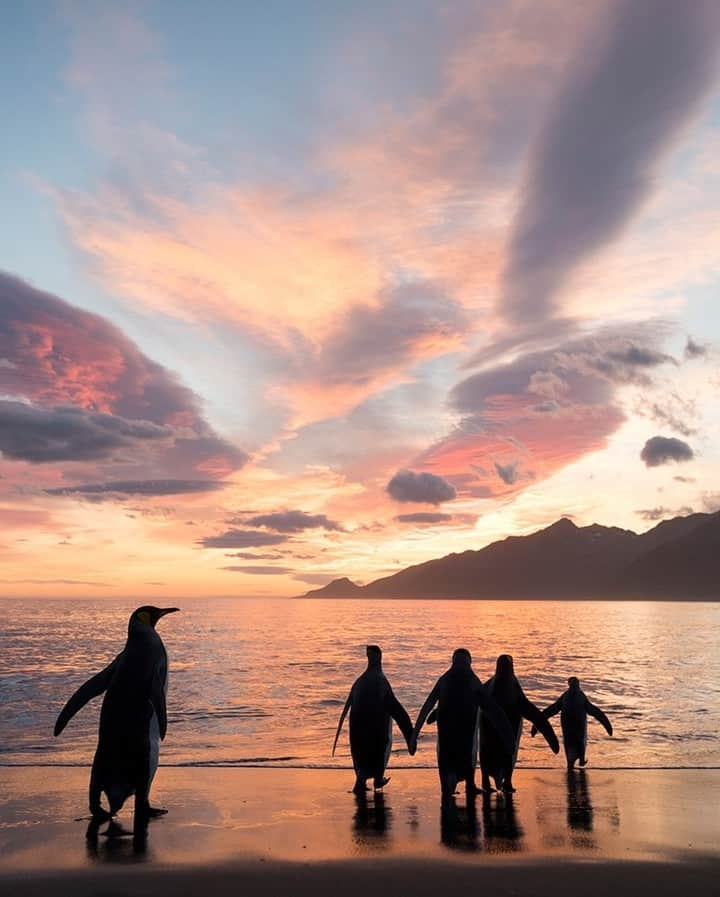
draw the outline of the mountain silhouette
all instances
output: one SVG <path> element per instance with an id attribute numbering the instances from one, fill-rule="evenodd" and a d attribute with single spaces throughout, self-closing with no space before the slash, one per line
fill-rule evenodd
<path id="1" fill-rule="evenodd" d="M 597 599 L 628 598 L 655 599 L 720 598 L 720 512 L 712 514 L 694 514 L 665 521 L 643 534 L 619 528 L 594 524 L 580 528 L 565 517 L 546 528 L 527 536 L 505 538 L 481 549 L 455 553 L 410 567 L 360 587 L 347 578 L 337 579 L 322 588 L 307 592 L 305 597 L 544 599 L 557 598 Z"/>

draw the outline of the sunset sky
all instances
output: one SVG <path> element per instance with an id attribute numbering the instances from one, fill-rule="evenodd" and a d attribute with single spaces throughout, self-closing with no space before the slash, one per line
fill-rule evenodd
<path id="1" fill-rule="evenodd" d="M 720 4 L 713 0 L 410 2 L 57 2 L 29 0 L 0 10 L 0 99 L 4 120 L 0 174 L 0 595 L 294 595 L 344 574 L 362 583 L 417 562 L 549 525 L 560 516 L 643 531 L 665 517 L 720 508 L 720 312 Z"/>

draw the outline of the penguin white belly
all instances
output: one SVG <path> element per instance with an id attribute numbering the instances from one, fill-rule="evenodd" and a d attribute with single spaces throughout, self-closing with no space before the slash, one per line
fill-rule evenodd
<path id="1" fill-rule="evenodd" d="M 383 771 L 387 768 L 392 748 L 393 738 L 393 721 L 391 717 L 388 722 L 388 731 L 386 744 L 385 748 L 384 759 L 384 764 Z"/>
<path id="2" fill-rule="evenodd" d="M 158 767 L 160 742 L 159 722 L 154 709 L 153 711 L 149 727 L 149 769 L 148 794 Z M 166 667 L 165 674 L 164 692 L 167 697 L 168 688 L 169 672 Z"/>
<path id="3" fill-rule="evenodd" d="M 519 751 L 519 747 L 523 730 L 523 720 L 521 719 L 519 723 L 517 731 L 514 751 L 512 763 L 513 770 L 516 764 Z"/>

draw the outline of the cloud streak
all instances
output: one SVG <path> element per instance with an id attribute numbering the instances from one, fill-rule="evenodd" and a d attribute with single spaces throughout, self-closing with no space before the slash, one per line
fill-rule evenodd
<path id="1" fill-rule="evenodd" d="M 200 540 L 198 544 L 206 548 L 246 548 L 280 544 L 289 540 L 285 535 L 256 530 L 230 529 L 223 533 L 215 536 L 209 536 Z"/>
<path id="2" fill-rule="evenodd" d="M 324 514 L 309 514 L 299 510 L 290 510 L 258 515 L 250 518 L 244 522 L 251 526 L 262 526 L 283 533 L 294 533 L 309 529 L 322 529 L 330 531 L 342 531 L 342 526 L 337 522 L 330 519 Z"/>
<path id="3" fill-rule="evenodd" d="M 44 490 L 46 494 L 56 496 L 83 495 L 109 499 L 126 496 L 161 496 L 187 494 L 194 494 L 218 491 L 226 487 L 222 481 L 204 480 L 189 480 L 167 479 L 165 480 L 112 481 L 102 483 L 86 484 L 53 488 Z"/>
<path id="4" fill-rule="evenodd" d="M 712 0 L 700 0 L 685 7 L 680 16 L 675 0 L 637 0 L 615 3 L 605 26 L 594 31 L 570 68 L 531 156 L 523 195 L 511 236 L 508 261 L 503 277 L 502 308 L 509 321 L 523 324 L 553 316 L 559 291 L 578 266 L 617 235 L 651 190 L 655 167 L 670 142 L 685 123 L 711 82 L 715 70 L 720 31 L 720 6 Z"/>

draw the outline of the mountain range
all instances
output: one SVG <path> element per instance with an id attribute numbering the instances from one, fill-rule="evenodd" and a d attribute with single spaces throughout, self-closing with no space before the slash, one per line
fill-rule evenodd
<path id="1" fill-rule="evenodd" d="M 595 524 L 579 527 L 566 517 L 548 527 L 526 536 L 509 537 L 480 549 L 455 553 L 419 564 L 361 586 L 344 577 L 334 580 L 324 587 L 307 592 L 304 597 L 353 598 L 594 599 L 720 600 L 720 512 L 709 514 L 698 513 L 666 520 L 644 533 Z"/>

